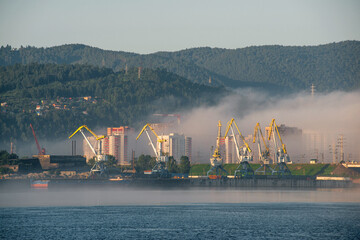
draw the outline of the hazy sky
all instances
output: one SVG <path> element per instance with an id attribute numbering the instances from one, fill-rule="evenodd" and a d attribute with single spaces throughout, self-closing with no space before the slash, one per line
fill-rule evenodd
<path id="1" fill-rule="evenodd" d="M 105 49 L 127 51 L 139 53 L 149 53 L 159 51 L 173 51 L 188 48 L 205 46 L 227 48 L 239 48 L 255 45 L 315 45 L 346 40 L 360 40 L 360 1 L 356 0 L 263 0 L 180 0 L 110 0 L 104 1 L 82 0 L 0 0 L 0 45 L 8 44 L 14 47 L 26 46 L 47 47 L 58 45 L 74 43 L 81 43 Z"/>

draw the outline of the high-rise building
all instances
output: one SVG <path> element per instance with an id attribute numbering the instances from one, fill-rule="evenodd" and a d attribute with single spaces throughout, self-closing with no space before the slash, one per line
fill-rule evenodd
<path id="1" fill-rule="evenodd" d="M 162 141 L 161 148 L 161 152 L 170 156 L 173 156 L 175 160 L 179 161 L 182 155 L 183 156 L 188 156 L 190 161 L 191 161 L 192 141 L 193 140 L 189 137 L 175 133 L 171 133 L 168 135 L 160 135 L 159 138 L 166 141 Z M 160 151 L 159 146 L 160 145 L 157 145 L 157 149 L 158 153 Z"/>
<path id="2" fill-rule="evenodd" d="M 103 145 L 103 154 L 106 154 L 114 156 L 117 161 L 118 166 L 119 165 L 124 165 L 129 163 L 128 152 L 128 134 L 134 130 L 126 126 L 120 126 L 122 127 L 108 128 L 107 129 L 107 137 L 101 140 Z"/>
<path id="3" fill-rule="evenodd" d="M 234 156 L 236 159 L 236 147 L 234 141 L 233 136 L 227 136 L 225 139 L 225 155 L 224 162 L 225 164 L 234 163 L 236 160 L 235 161 Z"/>

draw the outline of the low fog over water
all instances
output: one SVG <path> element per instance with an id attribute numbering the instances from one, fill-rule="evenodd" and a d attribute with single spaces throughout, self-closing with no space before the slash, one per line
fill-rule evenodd
<path id="1" fill-rule="evenodd" d="M 20 191 L 2 191 L 0 198 L 0 207 L 6 207 L 53 206 L 91 206 L 122 205 L 166 205 L 226 203 L 258 203 L 281 202 L 359 202 L 360 196 L 360 189 L 313 189 L 309 190 L 305 189 L 298 190 L 290 189 L 244 189 L 238 190 L 226 189 L 222 190 L 216 189 L 169 190 L 145 189 L 137 189 L 137 190 L 113 188 L 95 188 L 83 187 L 85 188 L 63 189 L 50 189 L 46 190 L 36 189 Z"/>

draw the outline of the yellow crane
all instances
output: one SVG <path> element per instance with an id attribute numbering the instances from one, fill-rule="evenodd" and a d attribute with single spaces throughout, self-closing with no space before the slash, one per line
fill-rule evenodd
<path id="1" fill-rule="evenodd" d="M 278 138 L 281 144 L 282 152 L 285 154 L 287 154 L 286 147 L 284 143 L 283 144 L 282 139 L 277 126 L 275 120 L 276 119 L 272 119 L 271 123 L 270 124 L 270 129 L 268 139 L 269 141 L 273 133 L 273 138 L 274 144 L 277 144 L 277 142 L 275 138 L 275 131 L 276 131 Z M 276 145 L 275 145 L 276 147 L 278 146 Z"/>
<path id="2" fill-rule="evenodd" d="M 91 130 L 85 125 L 81 125 L 69 138 L 70 139 L 78 132 L 80 132 L 89 146 L 92 151 L 95 155 L 95 163 L 91 169 L 90 174 L 90 176 L 95 175 L 104 175 L 106 171 L 105 163 L 108 159 L 107 155 L 101 154 L 101 139 L 105 138 L 105 136 L 98 136 Z M 83 130 L 84 128 L 94 136 L 98 143 L 98 151 L 96 151 L 94 147 L 86 136 Z"/>
<path id="3" fill-rule="evenodd" d="M 156 157 L 156 163 L 152 170 L 152 174 L 158 174 L 162 177 L 168 177 L 169 173 L 167 169 L 166 164 L 168 161 L 168 156 L 164 156 L 162 150 L 162 143 L 166 141 L 165 139 L 161 139 L 156 133 L 149 123 L 147 123 L 142 129 L 136 139 L 137 141 L 143 133 L 144 132 L 146 133 L 148 138 Z M 159 150 L 157 151 L 150 137 L 148 129 L 156 136 L 158 147 Z"/>
<path id="4" fill-rule="evenodd" d="M 220 148 L 221 130 L 221 121 L 218 121 L 218 132 L 216 144 L 216 147 L 212 156 L 210 159 L 211 168 L 210 169 L 207 173 L 207 176 L 209 176 L 211 172 L 215 171 L 217 176 L 219 174 L 219 170 L 220 170 L 228 174 L 228 173 L 222 166 L 223 161 L 222 160 L 220 152 Z"/>
<path id="5" fill-rule="evenodd" d="M 273 169 L 269 166 L 270 154 L 270 150 L 266 142 L 261 130 L 260 123 L 257 123 L 254 129 L 253 142 L 254 143 L 256 143 L 256 139 L 257 139 L 258 151 L 259 157 L 259 161 L 261 164 L 261 165 L 257 170 L 256 168 L 255 173 L 262 172 L 265 176 L 267 172 L 273 173 Z M 262 150 L 261 144 L 261 140 L 262 140 L 265 150 Z"/>
<path id="6" fill-rule="evenodd" d="M 246 142 L 237 125 L 234 118 L 232 118 L 228 123 L 224 137 L 225 139 L 228 135 L 229 130 L 231 129 L 234 142 L 235 142 L 237 156 L 240 164 L 239 164 L 234 173 L 234 177 L 237 177 L 238 173 L 240 176 L 245 177 L 250 175 L 254 175 L 254 172 L 249 163 L 249 162 L 253 161 L 252 151 L 247 142 Z M 234 128 L 233 130 L 233 125 L 235 126 L 238 133 L 240 137 L 244 144 L 240 150 L 240 148 L 238 142 L 236 138 Z"/>
<path id="7" fill-rule="evenodd" d="M 261 163 L 261 161 L 263 162 L 268 161 L 268 160 L 270 153 L 269 147 L 267 145 L 265 141 L 265 139 L 263 135 L 261 130 L 260 123 L 257 123 L 254 129 L 253 142 L 254 143 L 256 143 L 256 139 L 258 139 L 259 160 Z M 261 136 L 261 139 L 265 148 L 266 149 L 262 151 L 260 139 Z"/>
<path id="8" fill-rule="evenodd" d="M 287 162 L 291 162 L 287 152 L 286 147 L 282 140 L 278 127 L 275 121 L 275 119 L 272 119 L 272 120 L 269 127 L 270 128 L 269 133 L 268 140 L 270 140 L 272 136 L 273 140 L 274 146 L 275 151 L 274 154 L 274 160 L 277 165 L 275 169 L 273 169 L 273 174 L 276 173 L 283 175 L 288 174 L 292 175 L 290 171 L 286 165 Z"/>

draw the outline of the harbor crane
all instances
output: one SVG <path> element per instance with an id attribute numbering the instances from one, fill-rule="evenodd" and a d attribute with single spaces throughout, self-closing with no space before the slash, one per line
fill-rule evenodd
<path id="1" fill-rule="evenodd" d="M 207 176 L 209 176 L 211 172 L 215 171 L 217 176 L 219 173 L 219 169 L 227 174 L 229 173 L 223 168 L 222 164 L 223 162 L 220 153 L 220 148 L 221 130 L 221 121 L 219 121 L 218 124 L 218 134 L 217 138 L 216 147 L 214 152 L 212 156 L 212 158 L 210 158 L 211 167 L 209 171 L 207 172 Z"/>
<path id="2" fill-rule="evenodd" d="M 41 148 L 36 136 L 35 132 L 31 123 L 30 122 L 30 127 L 32 130 L 33 135 L 37 146 L 38 151 L 38 155 L 45 155 L 46 153 L 46 152 L 45 148 Z"/>
<path id="3" fill-rule="evenodd" d="M 260 123 L 257 123 L 254 129 L 253 143 L 255 143 L 257 138 L 258 151 L 259 157 L 259 161 L 261 164 L 261 165 L 257 170 L 256 168 L 255 173 L 263 173 L 265 176 L 267 172 L 271 173 L 274 171 L 273 170 L 269 165 L 270 155 L 270 151 L 268 146 L 265 141 L 265 139 L 263 135 L 261 130 Z M 261 139 L 263 143 L 265 149 L 263 150 L 262 151 L 261 143 Z"/>
<path id="4" fill-rule="evenodd" d="M 287 152 L 285 144 L 283 142 L 278 129 L 278 128 L 274 118 L 272 120 L 269 127 L 270 128 L 268 136 L 268 140 L 270 140 L 272 136 L 275 151 L 274 154 L 274 160 L 276 164 L 275 170 L 274 168 L 273 170 L 273 174 L 277 173 L 279 175 L 291 175 L 291 173 L 289 169 L 285 163 L 290 162 L 290 159 Z"/>
<path id="5" fill-rule="evenodd" d="M 228 123 L 227 126 L 226 132 L 224 136 L 224 138 L 226 138 L 230 129 L 231 129 L 233 138 L 235 143 L 237 156 L 239 164 L 234 173 L 234 178 L 238 177 L 238 173 L 241 176 L 248 177 L 246 176 L 254 175 L 254 172 L 249 163 L 249 161 L 252 162 L 253 160 L 252 151 L 249 146 L 247 142 L 246 142 L 237 125 L 233 117 Z M 240 148 L 234 132 L 233 126 L 234 124 L 236 128 L 238 132 L 238 133 L 244 144 L 241 148 Z"/>
<path id="6" fill-rule="evenodd" d="M 139 134 L 136 139 L 137 140 L 139 139 L 143 132 L 145 132 L 148 138 L 156 157 L 156 163 L 151 172 L 153 174 L 157 174 L 161 176 L 159 177 L 168 177 L 169 175 L 166 165 L 169 159 L 168 156 L 164 156 L 162 152 L 162 143 L 166 141 L 165 139 L 161 139 L 156 133 L 149 123 L 147 123 L 143 128 Z M 156 136 L 158 147 L 159 150 L 157 151 L 150 137 L 148 128 Z"/>
<path id="7" fill-rule="evenodd" d="M 77 129 L 69 138 L 70 139 L 78 132 L 80 131 L 90 148 L 95 155 L 95 162 L 93 166 L 90 171 L 90 176 L 101 176 L 105 175 L 106 171 L 106 167 L 104 163 L 108 161 L 108 156 L 103 154 L 101 154 L 101 139 L 105 138 L 105 136 L 98 136 L 85 125 L 83 125 Z M 92 145 L 89 140 L 86 136 L 84 132 L 84 128 L 94 136 L 97 141 L 98 145 L 98 151 L 96 151 L 94 147 Z"/>

